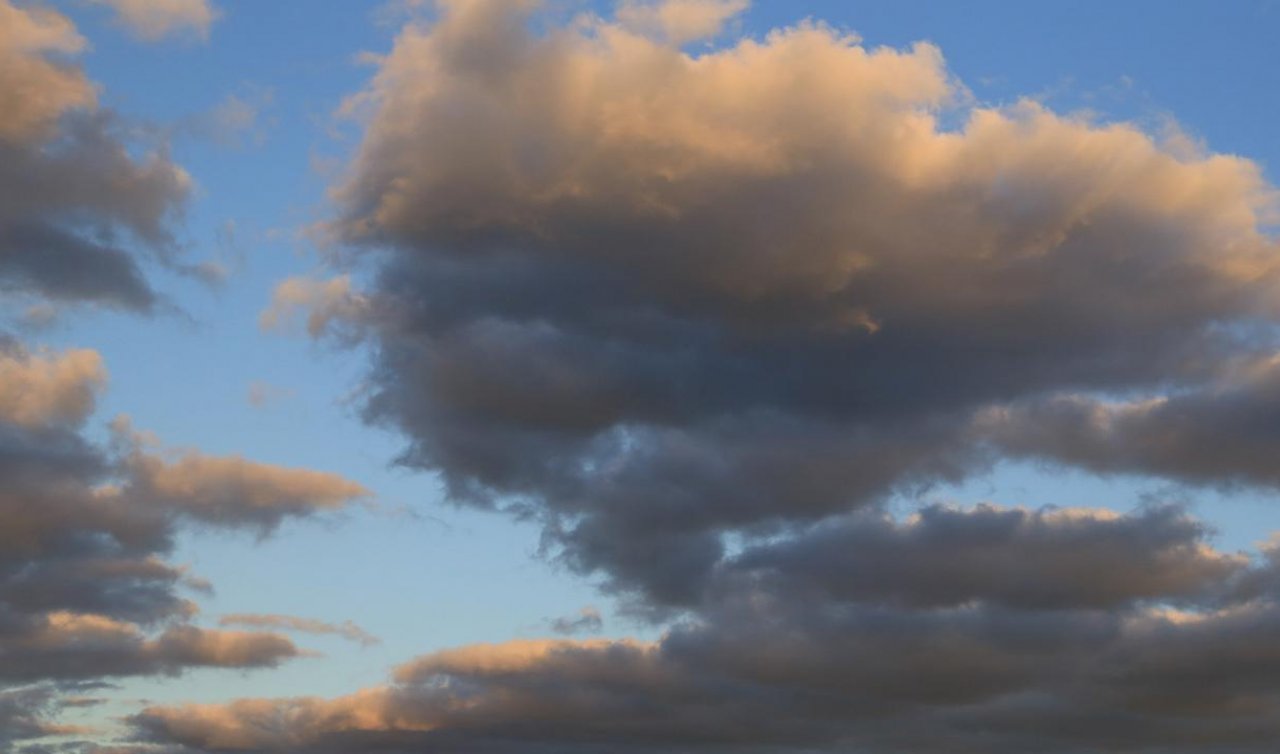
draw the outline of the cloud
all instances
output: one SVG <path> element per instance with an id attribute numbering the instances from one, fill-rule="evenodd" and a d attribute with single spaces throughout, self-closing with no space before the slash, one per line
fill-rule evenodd
<path id="1" fill-rule="evenodd" d="M 444 2 L 433 24 L 409 23 L 367 86 L 342 108 L 365 127 L 362 142 L 332 196 L 338 213 L 324 229 L 362 275 L 285 281 L 262 320 L 265 327 L 303 319 L 310 334 L 366 342 L 373 357 L 365 418 L 404 433 L 403 463 L 438 473 L 457 503 L 499 507 L 541 524 L 553 555 L 667 629 L 657 642 L 559 640 L 462 647 L 408 662 L 385 684 L 347 696 L 150 707 L 132 720 L 140 739 L 202 751 L 769 751 L 1267 751 L 1279 734 L 1280 666 L 1270 638 L 1280 625 L 1276 550 L 1247 555 L 1212 548 L 1207 526 L 1174 507 L 1134 510 L 928 507 L 893 517 L 889 502 L 941 482 L 962 480 L 1016 457 L 1179 482 L 1274 487 L 1272 413 L 1280 247 L 1269 230 L 1278 198 L 1253 161 L 1169 145 L 1133 125 L 1059 114 L 1028 100 L 997 108 L 974 104 L 932 44 L 870 49 L 855 36 L 812 21 L 691 54 L 682 42 L 720 29 L 738 3 L 624 4 L 612 20 L 588 14 L 556 27 L 526 3 Z M 675 7 L 700 8 L 702 21 L 661 21 Z"/>
<path id="2" fill-rule="evenodd" d="M 269 307 L 260 314 L 259 323 L 263 330 L 283 330 L 300 316 L 305 315 L 306 332 L 313 337 L 358 329 L 367 315 L 369 303 L 364 296 L 353 290 L 349 276 L 342 275 L 325 280 L 301 277 L 288 278 L 276 286 Z"/>
<path id="3" fill-rule="evenodd" d="M 238 148 L 264 145 L 275 119 L 268 114 L 276 95 L 269 87 L 245 87 L 244 91 L 227 95 L 208 111 L 185 119 L 179 124 L 178 132 L 209 140 L 225 148 Z"/>
<path id="4" fill-rule="evenodd" d="M 564 635 L 571 635 L 579 633 L 598 633 L 603 630 L 604 623 L 600 611 L 593 606 L 588 606 L 581 609 L 576 615 L 557 618 L 550 622 L 550 628 L 556 633 Z"/>
<path id="5" fill-rule="evenodd" d="M 0 743 L 11 744 L 16 741 L 52 735 L 60 735 L 86 732 L 81 728 L 53 723 L 49 720 L 65 702 L 56 686 L 39 685 L 0 690 Z"/>
<path id="6" fill-rule="evenodd" d="M 1153 397 L 1122 401 L 1072 393 L 1028 400 L 990 410 L 978 418 L 978 426 L 1008 455 L 1044 458 L 1100 472 L 1156 475 L 1194 484 L 1280 487 L 1280 471 L 1274 463 L 1280 444 L 1280 358 L 1269 355 L 1225 370 L 1225 374 L 1205 385 Z"/>
<path id="7" fill-rule="evenodd" d="M 624 5 L 617 21 L 589 16 L 548 32 L 534 31 L 529 5 L 478 1 L 443 4 L 434 25 L 407 25 L 368 86 L 344 106 L 366 126 L 363 141 L 333 195 L 339 212 L 326 231 L 378 273 L 363 290 L 349 276 L 286 281 L 263 318 L 264 327 L 304 318 L 311 335 L 335 334 L 374 345 L 366 417 L 406 435 L 405 463 L 440 473 L 452 498 L 465 503 L 511 505 L 541 521 L 563 562 L 651 605 L 689 606 L 723 557 L 726 535 L 746 538 L 884 504 L 891 496 L 982 473 L 1002 457 L 1024 453 L 989 417 L 1063 395 L 1104 396 L 1215 391 L 1224 365 L 1264 360 L 1276 351 L 1271 338 L 1242 336 L 1273 326 L 1280 297 L 1280 255 L 1265 223 L 1278 206 L 1257 165 L 1240 157 L 1186 153 L 1131 126 L 1060 115 L 1028 100 L 999 108 L 972 105 L 935 46 L 923 43 L 901 50 L 864 47 L 858 38 L 811 21 L 694 55 L 627 22 L 640 6 Z M 1275 482 L 1260 462 L 1243 469 L 1225 453 L 1197 481 Z M 1267 435 L 1242 425 L 1247 409 L 1225 417 L 1220 431 L 1250 448 L 1235 458 L 1267 458 Z M 1171 460 L 1127 464 L 1135 472 L 1178 477 Z M 1064 446 L 1040 443 L 1058 462 L 1077 463 Z"/>
<path id="8" fill-rule="evenodd" d="M 60 354 L 44 353 L 30 354 L 16 345 L 0 350 L 0 420 L 23 427 L 78 426 L 93 409 L 97 394 L 105 384 L 107 375 L 98 352 L 86 349 L 71 350 Z"/>
<path id="9" fill-rule="evenodd" d="M 261 380 L 255 380 L 250 383 L 246 396 L 248 403 L 255 408 L 264 408 L 270 405 L 287 399 L 293 396 L 294 392 L 291 388 L 278 387 Z"/>
<path id="10" fill-rule="evenodd" d="M 143 278 L 134 259 L 122 250 L 89 242 L 74 235 L 43 227 L 11 227 L 5 229 L 0 237 L 0 274 L 12 289 L 39 293 L 55 300 L 92 302 L 146 312 L 152 310 L 157 301 L 157 296 Z"/>
<path id="11" fill-rule="evenodd" d="M 192 668 L 264 668 L 306 654 L 289 639 L 277 633 L 206 629 L 193 624 L 198 608 L 183 592 L 202 585 L 199 579 L 167 561 L 179 530 L 196 526 L 254 530 L 264 535 L 283 522 L 337 509 L 366 492 L 359 485 L 331 474 L 272 466 L 236 457 L 216 457 L 189 450 L 174 455 L 118 421 L 112 444 L 97 445 L 80 432 L 107 377 L 98 353 L 88 350 L 32 350 L 4 340 L 0 356 L 0 598 L 0 729 L 32 736 L 58 732 L 51 720 L 66 701 L 63 685 L 137 675 L 176 674 Z M 25 685 L 41 690 L 38 694 L 14 691 Z"/>
<path id="12" fill-rule="evenodd" d="M 925 608 L 959 608 L 978 601 L 1018 609 L 1092 608 L 1106 609 L 1143 600 L 1175 600 L 1202 597 L 1244 570 L 1249 560 L 1204 547 L 1205 527 L 1176 508 L 1153 508 L 1125 516 L 1098 510 L 1031 510 L 983 505 L 969 511 L 936 506 L 923 509 L 902 523 L 882 514 L 861 513 L 823 523 L 784 539 L 752 546 L 725 563 L 716 577 L 720 580 L 746 579 L 779 594 L 806 594 L 818 603 L 834 599 Z"/>
<path id="13" fill-rule="evenodd" d="M 278 750 L 335 745 L 326 739 L 336 734 L 345 745 L 377 744 L 380 733 L 385 733 L 389 716 L 397 716 L 396 732 L 425 734 L 425 740 L 416 736 L 401 737 L 402 743 L 424 745 L 433 740 L 429 731 L 447 721 L 445 711 L 451 693 L 448 680 L 475 681 L 479 692 L 487 682 L 521 676 L 532 669 L 549 668 L 581 681 L 609 671 L 609 659 L 623 665 L 619 681 L 633 665 L 646 665 L 650 648 L 633 642 L 521 641 L 495 645 L 479 645 L 423 657 L 397 668 L 394 675 L 406 689 L 423 689 L 422 704 L 407 704 L 392 688 L 379 688 L 330 701 L 308 698 L 277 702 L 266 700 L 241 700 L 228 705 L 195 705 L 184 708 L 158 708 L 146 710 L 134 720 L 139 727 L 158 733 L 163 731 L 177 741 L 211 749 L 243 750 L 247 749 Z M 492 713 L 492 709 L 476 709 L 478 719 Z M 439 709 L 434 706 L 432 686 L 438 689 Z M 518 705 L 529 699 L 523 694 L 512 702 Z M 554 715 L 556 705 L 543 705 Z M 609 658 L 602 663 L 597 655 Z"/>
<path id="14" fill-rule="evenodd" d="M 0 119 L 0 139 L 7 141 L 27 141 L 47 133 L 66 110 L 93 106 L 96 101 L 96 90 L 78 69 L 56 61 L 52 55 L 72 55 L 83 50 L 85 42 L 68 19 L 52 10 L 39 7 L 27 9 L 0 2 L 0 88 L 0 99 L 4 104 L 4 117 Z"/>
<path id="15" fill-rule="evenodd" d="M 655 643 L 614 640 L 523 641 L 465 647 L 429 654 L 398 667 L 387 684 L 333 699 L 243 700 L 224 705 L 156 706 L 132 718 L 142 739 L 185 745 L 196 751 L 335 752 L 384 748 L 418 751 L 770 751 L 1111 751 L 1267 751 L 1276 734 L 1276 656 L 1269 637 L 1280 625 L 1280 592 L 1233 593 L 1241 578 L 1275 574 L 1274 552 L 1252 562 L 1210 549 L 1201 524 L 1170 508 L 1120 515 L 1102 510 L 1028 510 L 984 508 L 936 510 L 899 521 L 858 521 L 812 533 L 810 542 L 783 542 L 775 553 L 747 552 L 730 567 L 740 578 L 723 581 L 694 618 L 674 625 Z M 1016 596 L 1024 586 L 1003 564 L 1017 563 L 1031 599 Z M 1097 583 L 1100 568 L 1119 585 Z M 848 561 L 865 557 L 874 567 Z"/>
<path id="16" fill-rule="evenodd" d="M 5 637 L 3 643 L 10 658 L 0 676 L 5 681 L 27 682 L 54 679 L 77 679 L 177 673 L 186 669 L 203 667 L 226 668 L 257 668 L 272 667 L 303 654 L 290 640 L 277 634 L 208 630 L 189 625 L 179 625 L 167 628 L 155 636 L 149 636 L 136 624 L 99 615 L 59 612 L 47 613 L 25 631 Z"/>
<path id="17" fill-rule="evenodd" d="M 68 18 L 43 7 L 18 7 L 6 0 L 0 2 L 0 152 L 0 289 L 44 298 L 59 303 L 91 303 L 143 312 L 151 311 L 160 299 L 147 282 L 139 265 L 140 256 L 168 264 L 178 252 L 170 225 L 180 213 L 192 182 L 182 169 L 170 161 L 162 144 L 145 144 L 112 112 L 96 108 L 97 88 L 70 59 L 86 45 Z"/>
<path id="18" fill-rule="evenodd" d="M 133 431 L 128 417 L 119 417 L 112 423 L 118 442 L 128 447 L 120 462 L 127 475 L 127 481 L 118 494 L 180 514 L 192 520 L 221 526 L 255 528 L 265 533 L 275 528 L 286 518 L 341 508 L 356 499 L 369 496 L 367 489 L 336 474 L 260 463 L 237 456 L 212 456 L 193 450 L 154 452 L 147 448 L 147 437 Z"/>
<path id="19" fill-rule="evenodd" d="M 220 617 L 219 624 L 225 626 L 244 626 L 261 629 L 270 628 L 320 635 L 335 635 L 358 643 L 365 647 L 381 644 L 380 640 L 349 620 L 337 624 L 293 616 L 274 614 L 233 614 Z"/>
<path id="20" fill-rule="evenodd" d="M 649 0 L 628 0 L 619 4 L 616 14 L 617 19 L 626 26 L 644 32 L 656 32 L 664 39 L 679 44 L 715 36 L 727 20 L 744 11 L 749 5 L 748 0 L 663 0 L 656 2 Z"/>
<path id="21" fill-rule="evenodd" d="M 169 36 L 188 33 L 207 40 L 211 26 L 220 14 L 209 0 L 91 0 L 95 3 L 107 6 L 115 12 L 120 23 L 136 36 L 144 40 L 153 41 Z"/>

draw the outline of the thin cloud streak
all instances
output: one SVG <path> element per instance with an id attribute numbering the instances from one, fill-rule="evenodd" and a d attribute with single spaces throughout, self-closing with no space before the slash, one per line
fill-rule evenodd
<path id="1" fill-rule="evenodd" d="M 349 620 L 338 623 L 330 623 L 318 620 L 279 614 L 230 614 L 219 618 L 219 626 L 242 626 L 260 629 L 275 629 L 293 631 L 316 635 L 334 635 L 356 642 L 365 647 L 374 646 L 382 643 L 379 639 Z"/>

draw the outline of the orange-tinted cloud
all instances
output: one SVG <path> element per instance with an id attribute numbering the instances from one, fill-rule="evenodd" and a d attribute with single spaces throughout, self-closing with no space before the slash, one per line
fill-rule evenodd
<path id="1" fill-rule="evenodd" d="M 189 450 L 170 457 L 147 436 L 116 423 L 115 443 L 103 448 L 80 433 L 107 376 L 98 353 L 90 350 L 34 351 L 5 340 L 0 347 L 0 587 L 0 720 L 0 744 L 24 738 L 76 732 L 55 722 L 75 685 L 119 677 L 179 673 L 192 668 L 266 668 L 307 654 L 290 639 L 272 631 L 233 631 L 202 628 L 192 623 L 199 610 L 184 592 L 209 588 L 205 582 L 168 562 L 178 531 L 195 524 L 268 533 L 285 521 L 334 510 L 367 493 L 361 486 L 333 474 L 261 464 L 238 457 L 216 457 Z"/>
<path id="2" fill-rule="evenodd" d="M 356 642 L 367 647 L 381 643 L 380 640 L 350 620 L 334 623 L 288 615 L 272 614 L 248 614 L 239 613 L 222 616 L 218 623 L 223 626 L 245 626 L 260 629 L 278 629 L 318 635 L 335 635 Z"/>
<path id="3" fill-rule="evenodd" d="M 931 43 L 896 49 L 867 47 L 854 35 L 811 21 L 692 54 L 673 39 L 636 28 L 635 13 L 659 14 L 680 4 L 624 5 L 614 19 L 587 15 L 545 34 L 534 30 L 534 4 L 476 1 L 443 3 L 435 23 L 407 25 L 365 89 L 343 108 L 366 126 L 362 143 L 333 193 L 339 212 L 326 230 L 356 256 L 367 250 L 379 272 L 363 290 L 348 276 L 283 283 L 263 322 L 305 315 L 309 331 L 375 344 L 365 416 L 404 431 L 408 463 L 439 472 L 455 499 L 485 506 L 511 495 L 536 506 L 565 563 L 641 600 L 668 606 L 688 605 L 724 553 L 723 535 L 750 536 L 755 527 L 803 523 L 882 503 L 901 489 L 983 473 L 1006 454 L 1025 454 L 983 417 L 1063 395 L 1158 394 L 1175 386 L 1200 401 L 1220 388 L 1219 365 L 1268 359 L 1273 348 L 1237 333 L 1280 318 L 1280 246 L 1267 229 L 1278 199 L 1256 164 L 1242 157 L 1191 152 L 1131 125 L 1060 114 L 1029 100 L 998 108 L 974 104 Z M 1240 453 L 1202 454 L 1204 470 L 1191 477 L 1130 452 L 1089 468 L 1172 476 L 1180 481 L 1276 484 L 1259 460 L 1280 451 L 1280 432 L 1250 430 L 1245 417 L 1276 415 L 1265 391 L 1251 391 L 1218 434 L 1238 438 Z M 1067 443 L 1040 442 L 1037 452 L 1073 463 Z M 1128 444 L 1135 449 L 1165 430 L 1163 423 Z M 695 7 L 732 13 L 736 4 L 694 3 Z"/>
<path id="4" fill-rule="evenodd" d="M 0 139 L 12 142 L 27 142 L 47 135 L 61 116 L 69 110 L 90 107 L 96 103 L 96 90 L 80 69 L 53 59 L 51 55 L 70 55 L 81 52 L 86 42 L 68 19 L 53 10 L 39 7 L 27 8 L 14 6 L 6 0 L 0 3 L 0 106 Z"/>
<path id="5" fill-rule="evenodd" d="M 147 282 L 140 263 L 145 260 L 171 265 L 179 251 L 171 227 L 185 202 L 191 183 L 189 176 L 168 158 L 162 144 L 144 144 L 122 127 L 119 115 L 97 106 L 98 88 L 74 61 L 87 44 L 68 18 L 49 8 L 0 0 L 0 288 L 33 301 L 34 305 L 92 303 L 146 312 L 154 310 L 161 299 Z"/>
<path id="6" fill-rule="evenodd" d="M 81 423 L 94 408 L 96 396 L 105 384 L 106 374 L 99 353 L 86 349 L 69 350 L 60 354 L 38 352 L 33 354 L 15 346 L 0 350 L 0 420 L 25 427 L 56 426 L 75 426 Z"/>
<path id="7" fill-rule="evenodd" d="M 209 0 L 90 0 L 94 3 L 107 6 L 115 12 L 120 23 L 136 36 L 144 40 L 153 41 L 169 36 L 189 33 L 203 39 L 207 38 L 210 30 L 219 13 Z"/>

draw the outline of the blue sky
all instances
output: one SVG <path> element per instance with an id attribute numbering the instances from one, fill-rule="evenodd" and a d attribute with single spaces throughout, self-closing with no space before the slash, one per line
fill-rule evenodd
<path id="1" fill-rule="evenodd" d="M 594 604 L 604 612 L 604 636 L 656 640 L 667 627 L 623 615 L 614 597 L 598 588 L 610 571 L 587 576 L 541 556 L 538 521 L 450 504 L 433 473 L 396 464 L 407 436 L 390 422 L 375 427 L 361 417 L 378 343 L 311 339 L 300 328 L 266 331 L 258 323 L 278 284 L 290 277 L 327 277 L 344 271 L 370 286 L 377 262 L 346 265 L 317 240 L 316 227 L 343 211 L 330 195 L 365 139 L 364 124 L 337 114 L 344 100 L 367 87 L 379 68 L 364 55 L 386 55 L 403 25 L 424 14 L 381 2 L 215 0 L 218 14 L 206 34 L 184 32 L 145 41 L 102 4 L 52 1 L 89 42 L 76 60 L 99 89 L 101 104 L 168 147 L 170 157 L 195 183 L 175 231 L 185 262 L 214 261 L 226 267 L 226 279 L 214 285 L 148 262 L 148 277 L 175 309 L 148 316 L 93 307 L 68 307 L 47 327 L 13 326 L 25 343 L 54 349 L 89 348 L 99 351 L 111 378 L 84 430 L 89 438 L 108 443 L 107 421 L 121 413 L 171 446 L 336 474 L 372 490 L 370 500 L 315 520 L 287 521 L 268 538 L 196 525 L 183 530 L 169 559 L 214 584 L 212 595 L 188 594 L 201 605 L 197 624 L 213 628 L 220 616 L 235 613 L 287 614 L 336 623 L 351 619 L 382 641 L 370 648 L 329 636 L 301 636 L 297 643 L 323 654 L 264 670 L 193 669 L 176 676 L 134 676 L 101 693 L 112 702 L 65 716 L 121 734 L 114 719 L 137 711 L 137 698 L 170 704 L 297 696 L 335 697 L 383 682 L 392 666 L 447 647 L 553 635 L 549 622 Z M 1030 97 L 1058 113 L 1086 113 L 1099 124 L 1127 121 L 1152 134 L 1174 123 L 1211 152 L 1244 156 L 1259 165 L 1270 184 L 1280 183 L 1280 104 L 1279 3 L 1263 0 L 1171 3 L 843 2 L 755 0 L 714 38 L 685 45 L 690 54 L 704 54 L 811 18 L 858 35 L 867 48 L 934 42 L 976 106 L 1001 108 Z M 1225 483 L 1190 487 L 1144 472 L 1105 476 L 1047 461 L 1007 459 L 959 484 L 938 483 L 892 502 L 905 515 L 927 502 L 1106 508 L 1128 512 L 1159 498 L 1183 503 L 1219 531 L 1211 543 L 1226 552 L 1252 548 L 1280 525 L 1273 488 Z M 552 0 L 551 24 L 587 9 L 608 17 L 613 4 Z"/>

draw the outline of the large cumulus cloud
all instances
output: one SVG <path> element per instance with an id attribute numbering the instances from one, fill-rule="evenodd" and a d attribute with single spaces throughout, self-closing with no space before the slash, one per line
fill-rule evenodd
<path id="1" fill-rule="evenodd" d="M 346 277 L 285 283 L 264 323 L 307 310 L 309 331 L 368 340 L 375 356 L 366 415 L 405 433 L 404 463 L 438 472 L 458 503 L 504 507 L 539 521 L 561 560 L 671 624 L 658 642 L 558 642 L 465 648 L 408 663 L 388 685 L 338 699 L 244 700 L 227 705 L 151 708 L 133 720 L 141 738 L 208 751 L 691 751 L 709 748 L 773 751 L 1260 751 L 1274 744 L 1280 669 L 1270 638 L 1280 625 L 1274 548 L 1250 557 L 1213 550 L 1205 525 L 1170 507 L 1135 511 L 928 508 L 901 519 L 883 513 L 894 494 L 982 472 L 1002 457 L 1021 457 L 1189 483 L 1276 486 L 1276 339 L 1280 246 L 1267 229 L 1276 217 L 1276 193 L 1249 159 L 1189 151 L 1134 127 L 1057 114 L 1029 100 L 998 108 L 972 104 L 933 45 L 868 49 L 855 36 L 812 22 L 693 53 L 681 45 L 714 33 L 741 3 L 624 4 L 615 18 L 531 19 L 536 3 L 456 0 L 401 34 L 367 89 L 347 103 L 366 135 L 336 193 L 332 237 L 377 271 L 363 291 Z"/>
<path id="2" fill-rule="evenodd" d="M 627 5 L 614 20 L 589 17 L 543 31 L 531 30 L 532 3 L 444 2 L 434 23 L 407 27 L 367 88 L 346 104 L 367 125 L 364 139 L 335 197 L 341 213 L 329 228 L 336 239 L 377 259 L 378 281 L 358 291 L 347 278 L 284 283 L 264 324 L 305 309 L 309 331 L 369 339 L 378 346 L 367 416 L 404 430 L 407 463 L 439 472 L 457 501 L 511 505 L 541 518 L 566 562 L 652 601 L 686 605 L 722 555 L 725 532 L 748 536 L 881 503 L 895 492 L 975 473 L 1004 455 L 1042 455 L 1099 470 L 1159 474 L 1191 481 L 1274 485 L 1275 436 L 1256 417 L 1274 402 L 1274 324 L 1280 297 L 1280 252 L 1266 228 L 1278 205 L 1256 164 L 1239 157 L 1188 153 L 1180 142 L 1166 145 L 1135 127 L 1059 115 L 1029 101 L 998 109 L 970 105 L 933 45 L 868 49 L 854 36 L 811 22 L 693 55 L 650 22 L 687 5 Z M 1069 409 L 1082 401 L 1148 399 L 1169 393 L 1170 406 L 1124 421 L 1123 450 L 1078 448 Z M 1229 400 L 1230 408 L 1176 449 L 1155 440 Z M 1248 446 L 1181 462 L 1208 436 Z M 740 4 L 703 3 L 702 13 L 722 20 Z"/>
<path id="3" fill-rule="evenodd" d="M 169 222 L 181 211 L 191 183 L 185 171 L 169 160 L 160 145 L 146 151 L 114 114 L 97 107 L 98 89 L 71 60 L 87 44 L 67 18 L 41 5 L 17 6 L 1 0 L 0 11 L 0 289 L 59 302 L 86 302 L 140 311 L 151 311 L 160 299 L 143 274 L 142 258 L 171 262 L 178 250 Z"/>

